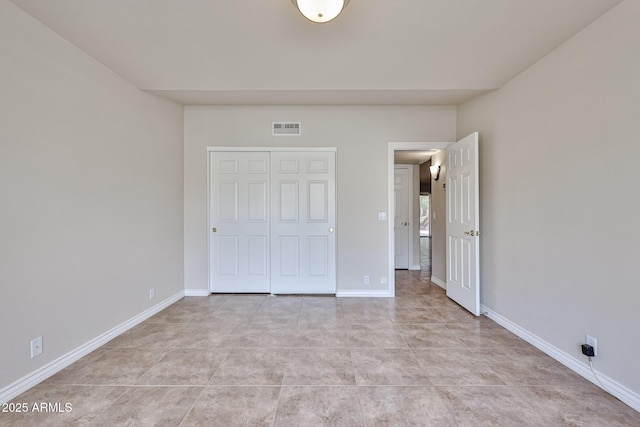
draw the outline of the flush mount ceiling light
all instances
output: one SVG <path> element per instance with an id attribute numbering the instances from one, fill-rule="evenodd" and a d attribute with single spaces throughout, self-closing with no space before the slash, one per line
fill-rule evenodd
<path id="1" fill-rule="evenodd" d="M 349 0 L 291 0 L 294 4 L 305 17 L 310 20 L 317 23 L 322 23 L 330 21 L 339 15 L 349 2 Z"/>

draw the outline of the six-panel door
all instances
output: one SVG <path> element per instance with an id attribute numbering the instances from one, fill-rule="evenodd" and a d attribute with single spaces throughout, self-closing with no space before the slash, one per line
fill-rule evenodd
<path id="1" fill-rule="evenodd" d="M 395 265 L 395 269 L 409 269 L 410 221 L 410 179 L 412 178 L 410 166 L 404 165 L 394 167 L 394 225 L 394 235 Z"/>
<path id="2" fill-rule="evenodd" d="M 270 224 L 269 193 L 270 189 L 269 152 L 210 152 L 210 205 L 209 209 L 210 239 L 210 290 L 214 292 L 255 293 L 270 292 L 270 246 L 269 242 Z"/>
<path id="3" fill-rule="evenodd" d="M 446 196 L 447 204 L 446 208 L 447 216 L 446 230 L 447 240 L 447 267 L 446 288 L 447 296 L 477 316 L 480 315 L 479 237 L 479 193 L 478 170 L 478 133 L 474 133 L 447 147 L 447 192 Z"/>
<path id="4" fill-rule="evenodd" d="M 271 292 L 275 294 L 299 293 L 306 294 L 336 294 L 336 269 L 335 252 L 336 248 L 335 163 L 335 152 L 272 152 L 271 157 L 272 173 L 271 267 L 272 281 Z"/>

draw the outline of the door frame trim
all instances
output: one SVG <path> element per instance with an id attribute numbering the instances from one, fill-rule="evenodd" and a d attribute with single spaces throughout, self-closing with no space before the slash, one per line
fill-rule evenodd
<path id="1" fill-rule="evenodd" d="M 395 243 L 393 226 L 394 210 L 394 168 L 395 164 L 394 159 L 394 155 L 395 151 L 406 150 L 426 151 L 429 150 L 442 150 L 455 141 L 450 142 L 389 142 L 387 155 L 388 159 L 388 213 L 387 217 L 388 227 L 388 293 L 387 297 L 395 297 Z"/>
<path id="2" fill-rule="evenodd" d="M 207 290 L 208 294 L 212 293 L 211 284 L 211 245 L 209 232 L 210 228 L 209 220 L 210 222 L 211 190 L 210 186 L 211 178 L 210 152 L 217 152 L 285 152 L 289 151 L 302 152 L 336 152 L 336 169 L 335 173 L 336 191 L 335 209 L 336 215 L 336 229 L 338 229 L 338 199 L 337 195 L 338 181 L 338 164 L 337 147 L 300 147 L 294 146 L 290 147 L 282 146 L 275 147 L 271 146 L 243 146 L 239 147 L 227 146 L 206 146 L 206 153 L 207 170 L 206 179 L 206 226 L 205 233 L 207 244 Z M 338 247 L 336 242 L 336 279 L 336 290 L 338 286 L 337 279 L 337 259 Z"/>
<path id="3" fill-rule="evenodd" d="M 337 152 L 337 147 L 293 147 L 280 146 L 276 147 L 270 146 L 244 146 L 240 147 L 226 146 L 206 146 L 207 155 L 209 152 L 224 151 L 234 151 L 241 152 L 245 151 L 254 152 L 272 152 L 276 151 L 285 152 L 289 151 L 302 152 Z"/>

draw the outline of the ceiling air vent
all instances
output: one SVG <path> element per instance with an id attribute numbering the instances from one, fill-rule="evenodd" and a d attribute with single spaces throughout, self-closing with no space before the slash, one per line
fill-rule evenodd
<path id="1" fill-rule="evenodd" d="M 297 136 L 301 135 L 301 122 L 272 122 L 272 136 Z"/>

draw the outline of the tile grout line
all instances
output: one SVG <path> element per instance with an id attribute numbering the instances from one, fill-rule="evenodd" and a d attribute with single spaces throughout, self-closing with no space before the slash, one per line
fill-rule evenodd
<path id="1" fill-rule="evenodd" d="M 287 369 L 285 367 L 285 371 L 283 375 L 281 380 L 281 384 L 279 386 L 278 397 L 276 405 L 276 409 L 273 416 L 273 420 L 271 426 L 274 427 L 276 422 L 279 410 L 280 410 L 281 398 L 284 387 L 283 385 L 286 374 Z M 290 359 L 292 349 L 290 347 L 289 352 L 288 363 Z"/>
<path id="2" fill-rule="evenodd" d="M 192 411 L 195 405 L 198 401 L 204 392 L 206 387 L 207 386 L 203 386 L 200 392 L 196 398 L 193 401 L 185 413 L 180 422 L 177 427 L 183 426 L 185 422 L 189 415 Z"/>

